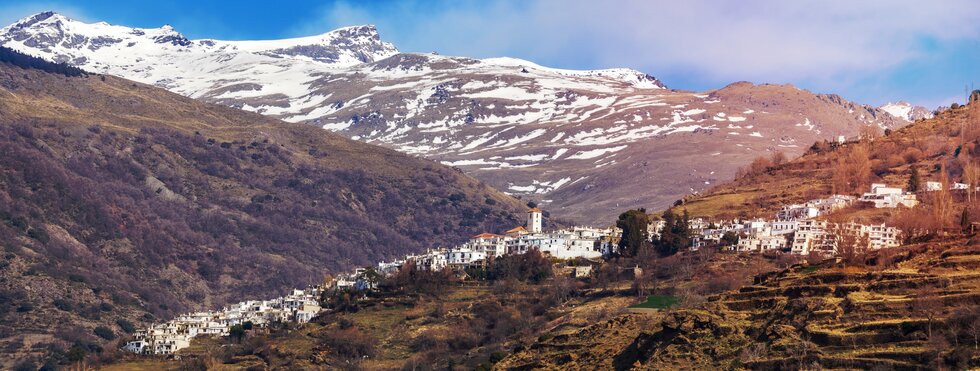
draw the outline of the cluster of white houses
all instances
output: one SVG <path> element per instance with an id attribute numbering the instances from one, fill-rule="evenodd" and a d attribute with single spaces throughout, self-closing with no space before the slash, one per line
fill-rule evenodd
<path id="1" fill-rule="evenodd" d="M 899 230 L 883 225 L 865 225 L 854 223 L 837 224 L 815 219 L 857 202 L 867 202 L 878 208 L 913 207 L 918 204 L 915 194 L 880 184 L 872 184 L 871 191 L 860 196 L 836 195 L 799 204 L 782 206 L 774 219 L 736 220 L 712 223 L 698 217 L 689 222 L 693 250 L 719 244 L 727 232 L 741 236 L 732 249 L 737 251 L 756 252 L 781 250 L 803 255 L 816 252 L 826 255 L 835 255 L 842 230 L 866 241 L 869 249 L 899 246 Z M 482 266 L 492 258 L 536 250 L 555 258 L 564 259 L 582 258 L 595 259 L 614 253 L 620 230 L 614 227 L 605 228 L 577 227 L 547 232 L 542 231 L 542 211 L 534 207 L 527 212 L 527 223 L 500 234 L 483 233 L 458 246 L 430 250 L 423 254 L 411 255 L 396 261 L 379 263 L 372 278 L 371 269 L 360 268 L 351 273 L 340 275 L 333 282 L 330 288 L 368 290 L 377 285 L 377 276 L 391 274 L 410 261 L 425 269 L 438 270 L 449 268 L 459 271 L 469 267 Z M 317 300 L 325 287 L 310 287 L 273 300 L 239 302 L 217 311 L 191 313 L 137 332 L 123 349 L 142 354 L 171 354 L 189 345 L 191 339 L 199 335 L 227 336 L 232 325 L 250 322 L 257 327 L 276 322 L 307 322 L 322 310 Z M 653 221 L 649 227 L 650 236 L 656 236 L 664 226 L 664 221 Z M 925 191 L 940 190 L 942 185 L 935 182 L 926 182 Z M 950 189 L 967 189 L 966 184 L 951 184 Z"/>
<path id="2" fill-rule="evenodd" d="M 309 321 L 321 311 L 318 299 L 322 290 L 318 287 L 312 287 L 302 290 L 293 290 L 289 295 L 271 300 L 255 300 L 236 303 L 219 310 L 185 314 L 165 323 L 152 325 L 135 333 L 133 340 L 125 344 L 124 349 L 139 354 L 154 354 L 167 355 L 189 346 L 191 339 L 199 335 L 226 336 L 233 325 L 242 325 L 249 322 L 256 326 L 264 326 L 271 323 L 280 322 L 304 323 Z"/>
<path id="3" fill-rule="evenodd" d="M 787 251 L 804 256 L 814 252 L 829 256 L 838 254 L 838 244 L 842 235 L 853 236 L 856 241 L 867 242 L 867 248 L 873 250 L 900 245 L 900 233 L 898 229 L 881 224 L 865 225 L 851 222 L 839 224 L 815 219 L 857 202 L 869 203 L 876 208 L 914 207 L 919 204 L 915 194 L 881 184 L 872 184 L 871 191 L 858 197 L 847 195 L 835 195 L 825 198 L 811 200 L 803 204 L 786 205 L 780 208 L 774 219 L 734 220 L 710 224 L 701 218 L 690 221 L 692 240 L 691 250 L 696 250 L 702 247 L 719 244 L 726 233 L 734 233 L 739 236 L 738 242 L 731 249 L 744 252 Z M 657 235 L 663 227 L 664 221 L 656 221 L 650 225 L 650 235 Z M 926 190 L 934 186 L 929 182 Z M 950 189 L 959 189 L 953 184 Z"/>
<path id="4" fill-rule="evenodd" d="M 407 262 L 412 261 L 419 267 L 432 270 L 440 270 L 446 268 L 463 268 L 483 265 L 490 259 L 506 255 L 522 254 L 532 250 L 537 250 L 546 255 L 560 259 L 588 258 L 586 259 L 600 258 L 614 252 L 615 246 L 614 240 L 621 232 L 615 227 L 606 228 L 576 227 L 547 232 L 542 231 L 542 210 L 533 207 L 527 213 L 527 226 L 519 226 L 500 234 L 484 233 L 474 236 L 467 242 L 454 247 L 433 249 L 421 254 L 413 255 L 391 262 L 378 262 L 378 271 L 383 274 L 393 273 Z M 356 280 L 348 279 L 352 287 L 357 285 Z"/>
<path id="5" fill-rule="evenodd" d="M 550 232 L 542 232 L 542 211 L 533 207 L 527 214 L 527 227 L 521 226 L 508 231 L 503 235 L 485 233 L 475 236 L 465 243 L 452 248 L 431 250 L 423 254 L 411 255 L 397 261 L 379 263 L 376 272 L 380 274 L 391 274 L 408 261 L 413 261 L 420 266 L 428 269 L 461 268 L 484 264 L 488 259 L 509 254 L 521 254 L 534 249 L 557 258 L 567 259 L 579 257 L 588 258 L 598 258 L 613 251 L 613 238 L 620 233 L 616 228 L 600 228 L 578 227 Z M 125 345 L 123 349 L 140 354 L 172 354 L 189 346 L 191 339 L 199 335 L 227 336 L 232 326 L 249 322 L 256 326 L 263 326 L 276 322 L 306 323 L 321 311 L 318 300 L 325 287 L 314 286 L 303 290 L 295 290 L 289 295 L 272 300 L 246 301 L 230 305 L 220 310 L 185 314 L 165 323 L 153 325 L 134 334 L 134 339 Z M 350 273 L 340 275 L 334 279 L 329 288 L 366 290 L 374 288 L 377 282 L 367 268 L 359 268 Z"/>

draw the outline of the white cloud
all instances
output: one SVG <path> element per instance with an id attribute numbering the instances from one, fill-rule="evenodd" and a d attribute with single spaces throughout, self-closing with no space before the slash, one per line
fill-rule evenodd
<path id="1" fill-rule="evenodd" d="M 449 2 L 434 6 L 430 3 L 400 2 L 380 11 L 351 3 L 339 3 L 325 9 L 322 22 L 308 27 L 335 26 L 358 23 L 377 23 L 384 38 L 394 41 L 404 51 L 437 51 L 444 54 L 486 57 L 507 55 L 526 58 L 544 64 L 574 67 L 574 63 L 606 67 L 624 66 L 638 68 L 653 74 L 693 74 L 708 80 L 733 81 L 819 81 L 858 79 L 862 73 L 886 69 L 927 53 L 924 44 L 976 37 L 980 34 L 980 6 L 969 0 L 931 1 L 894 0 L 854 1 L 602 1 L 541 0 L 532 2 L 494 1 L 473 3 Z"/>

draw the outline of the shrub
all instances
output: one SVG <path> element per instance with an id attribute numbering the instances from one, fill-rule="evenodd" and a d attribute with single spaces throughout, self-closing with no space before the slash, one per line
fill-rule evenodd
<path id="1" fill-rule="evenodd" d="M 67 355 L 67 359 L 71 362 L 77 362 L 83 360 L 87 354 L 87 350 L 80 345 L 75 345 L 70 348 Z"/>
<path id="2" fill-rule="evenodd" d="M 134 333 L 136 329 L 133 323 L 125 319 L 117 319 L 116 324 L 126 333 Z"/>
<path id="3" fill-rule="evenodd" d="M 58 309 L 63 311 L 70 312 L 74 309 L 74 305 L 69 301 L 64 299 L 56 299 L 53 301 L 53 305 Z"/>
<path id="4" fill-rule="evenodd" d="M 356 327 L 352 327 L 345 329 L 339 329 L 325 333 L 321 339 L 325 345 L 331 349 L 339 356 L 349 359 L 359 359 L 366 356 L 370 357 L 375 355 L 376 351 L 377 340 L 361 331 Z"/>
<path id="5" fill-rule="evenodd" d="M 98 336 L 106 340 L 113 340 L 116 338 L 116 334 L 109 328 L 105 326 L 98 326 L 92 331 Z"/>
<path id="6" fill-rule="evenodd" d="M 245 336 L 245 330 L 243 326 L 239 324 L 236 324 L 231 327 L 229 331 L 229 337 L 237 342 L 241 342 L 241 341 Z"/>

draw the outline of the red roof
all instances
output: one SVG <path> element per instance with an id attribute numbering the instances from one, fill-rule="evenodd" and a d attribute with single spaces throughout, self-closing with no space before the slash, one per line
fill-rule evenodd
<path id="1" fill-rule="evenodd" d="M 526 230 L 523 226 L 520 226 L 516 227 L 505 232 L 507 233 L 513 233 L 522 231 L 526 231 Z"/>
<path id="2" fill-rule="evenodd" d="M 534 212 L 539 213 L 543 212 L 538 208 L 537 207 L 533 208 L 527 211 L 530 213 Z"/>

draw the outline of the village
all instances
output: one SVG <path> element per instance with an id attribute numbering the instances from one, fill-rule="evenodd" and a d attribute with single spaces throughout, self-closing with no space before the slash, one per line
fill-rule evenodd
<path id="1" fill-rule="evenodd" d="M 479 268 L 496 258 L 536 250 L 556 261 L 586 259 L 598 262 L 617 254 L 621 230 L 615 227 L 597 228 L 580 226 L 545 232 L 543 228 L 543 211 L 533 206 L 526 214 L 526 223 L 500 234 L 482 233 L 457 246 L 433 249 L 389 262 L 379 262 L 376 267 L 358 268 L 349 273 L 341 274 L 323 285 L 294 290 L 289 295 L 271 300 L 251 300 L 230 305 L 220 310 L 185 314 L 165 323 L 153 325 L 137 332 L 123 349 L 140 354 L 170 355 L 190 345 L 191 339 L 197 336 L 228 336 L 233 326 L 263 327 L 275 323 L 306 323 L 319 314 L 322 309 L 319 299 L 325 290 L 369 291 L 376 288 L 381 278 L 393 274 L 411 261 L 417 269 L 436 270 L 448 269 L 463 276 L 468 268 Z M 689 251 L 712 248 L 742 253 L 758 253 L 777 251 L 803 256 L 814 254 L 824 258 L 838 256 L 842 235 L 849 234 L 868 251 L 901 245 L 900 230 L 883 224 L 832 223 L 822 218 L 840 209 L 859 203 L 876 208 L 916 207 L 919 203 L 915 193 L 882 184 L 871 184 L 870 192 L 857 196 L 836 194 L 804 203 L 782 206 L 772 219 L 710 221 L 703 218 L 693 218 L 687 222 L 691 243 Z M 664 220 L 652 220 L 647 228 L 648 235 L 655 240 L 666 224 Z M 923 191 L 929 192 L 942 190 L 942 183 L 925 182 Z M 572 270 L 575 277 L 589 276 L 591 265 Z M 966 184 L 954 183 L 948 187 L 952 190 L 968 189 Z"/>

